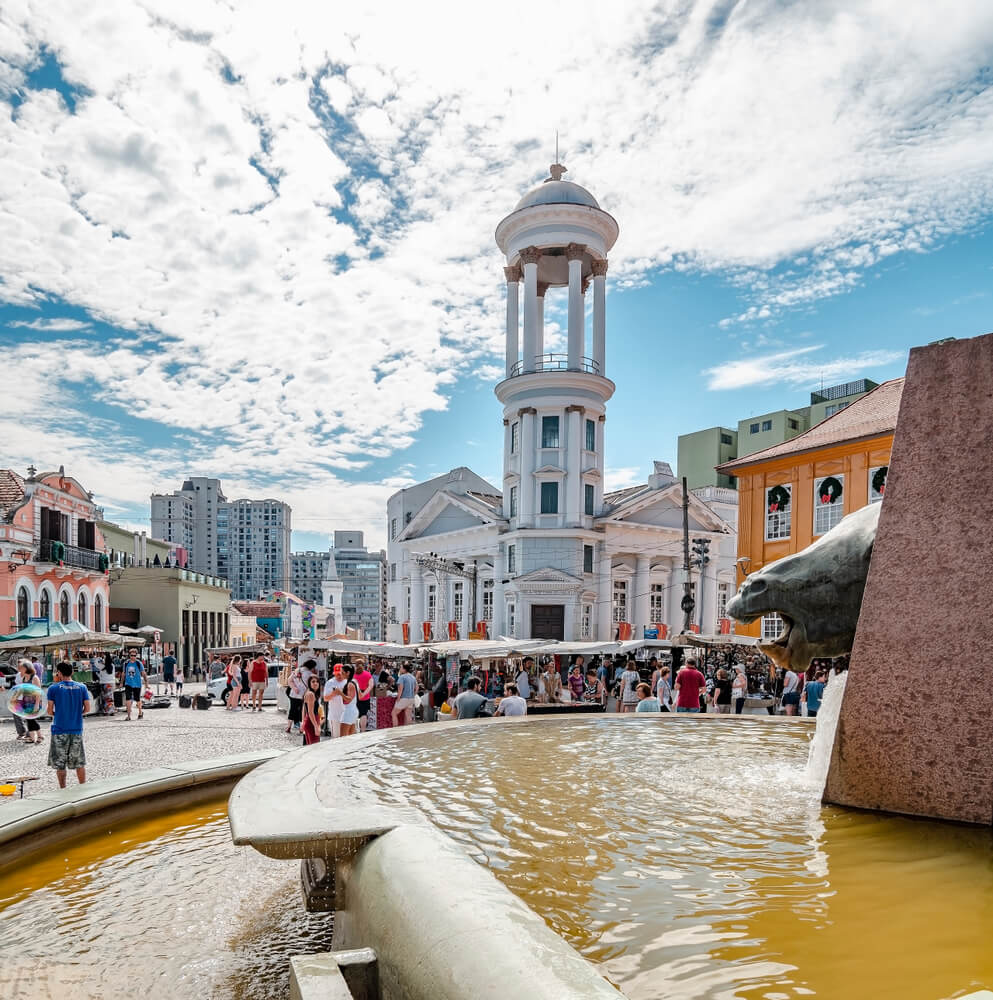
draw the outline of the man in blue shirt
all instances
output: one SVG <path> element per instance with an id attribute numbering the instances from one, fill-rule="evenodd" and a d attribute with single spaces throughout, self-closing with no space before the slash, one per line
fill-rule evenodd
<path id="1" fill-rule="evenodd" d="M 143 718 L 142 689 L 146 676 L 143 662 L 137 657 L 137 650 L 132 649 L 128 659 L 123 666 L 123 682 L 125 690 L 126 720 L 131 721 L 132 704 L 137 703 L 139 720 Z"/>
<path id="2" fill-rule="evenodd" d="M 397 699 L 391 714 L 394 726 L 411 724 L 413 720 L 413 712 L 416 690 L 416 680 L 410 672 L 409 665 L 405 662 L 400 665 L 400 670 L 397 680 Z"/>
<path id="3" fill-rule="evenodd" d="M 823 672 L 819 671 L 815 674 L 815 679 L 806 684 L 802 693 L 802 699 L 807 705 L 807 715 L 811 718 L 816 718 L 823 697 L 823 693 L 825 686 L 824 680 L 825 676 Z"/>
<path id="4" fill-rule="evenodd" d="M 90 698 L 87 686 L 72 680 L 73 667 L 70 663 L 60 662 L 56 668 L 56 680 L 48 689 L 48 712 L 53 718 L 50 734 L 48 765 L 55 769 L 59 787 L 66 788 L 68 767 L 74 768 L 80 785 L 86 782 L 86 762 L 83 744 L 83 715 L 90 710 Z"/>

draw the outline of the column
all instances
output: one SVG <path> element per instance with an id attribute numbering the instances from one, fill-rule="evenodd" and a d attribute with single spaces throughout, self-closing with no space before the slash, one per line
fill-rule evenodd
<path id="1" fill-rule="evenodd" d="M 632 638 L 640 638 L 643 634 L 642 629 L 650 623 L 650 571 L 651 561 L 648 555 L 638 555 L 636 559 L 636 570 L 634 579 L 633 622 L 635 627 Z"/>
<path id="2" fill-rule="evenodd" d="M 605 375 L 605 279 L 608 262 L 604 260 L 593 260 L 592 267 L 594 292 L 593 311 L 593 359 L 600 375 Z"/>
<path id="3" fill-rule="evenodd" d="M 476 612 L 472 624 L 474 629 L 477 622 L 484 620 L 483 612 L 484 610 L 484 593 L 485 589 L 484 585 L 485 581 L 481 572 L 478 571 L 480 567 L 477 561 L 476 593 L 475 602 Z"/>
<path id="4" fill-rule="evenodd" d="M 533 473 L 535 466 L 535 439 L 536 435 L 535 422 L 536 408 L 528 407 L 519 411 L 521 425 L 520 432 L 521 456 L 518 513 L 518 526 L 523 527 L 532 527 L 535 509 L 535 485 Z"/>
<path id="5" fill-rule="evenodd" d="M 435 641 L 447 641 L 447 620 L 448 622 L 446 595 L 448 580 L 441 572 L 435 574 L 437 583 L 436 588 L 436 613 L 433 625 Z"/>
<path id="6" fill-rule="evenodd" d="M 410 568 L 410 637 L 412 643 L 417 643 L 423 640 L 422 624 L 424 620 L 424 585 L 423 574 L 421 566 L 412 561 Z"/>
<path id="7" fill-rule="evenodd" d="M 717 595 L 718 585 L 716 561 L 716 552 L 710 556 L 711 561 L 705 569 L 701 583 L 700 591 L 703 596 L 703 617 L 701 621 L 701 632 L 708 634 L 717 632 Z"/>
<path id="8" fill-rule="evenodd" d="M 498 542 L 494 556 L 493 616 L 490 625 L 490 633 L 494 638 L 504 633 L 505 627 L 504 619 L 505 607 L 504 579 L 506 575 L 505 570 L 505 547 L 503 543 Z"/>
<path id="9" fill-rule="evenodd" d="M 534 372 L 537 353 L 539 318 L 539 305 L 537 281 L 538 262 L 542 255 L 538 248 L 531 246 L 521 252 L 520 257 L 523 264 L 524 299 L 523 367 L 524 372 Z"/>
<path id="10" fill-rule="evenodd" d="M 511 421 L 505 418 L 503 421 L 504 431 L 504 460 L 503 465 L 505 477 L 512 469 L 512 456 L 511 452 L 512 442 Z M 505 487 L 503 497 L 503 516 L 509 519 L 510 513 L 510 489 Z"/>
<path id="11" fill-rule="evenodd" d="M 605 543 L 600 543 L 598 555 L 599 562 L 598 571 L 598 594 L 596 614 L 596 630 L 595 639 L 600 642 L 613 640 L 611 556 Z"/>
<path id="12" fill-rule="evenodd" d="M 566 406 L 567 432 L 567 449 L 566 468 L 567 474 L 565 486 L 564 510 L 566 515 L 565 524 L 571 526 L 581 526 L 583 511 L 582 463 L 583 407 L 576 405 Z"/>
<path id="13" fill-rule="evenodd" d="M 586 247 L 576 243 L 569 243 L 565 249 L 568 262 L 568 369 L 573 370 L 580 370 L 584 353 L 585 335 L 582 270 L 583 258 Z"/>
<path id="14" fill-rule="evenodd" d="M 462 620 L 460 624 L 461 632 L 462 636 L 468 638 L 469 632 L 475 630 L 475 622 L 472 617 L 472 611 L 475 600 L 475 595 L 473 591 L 474 582 L 467 577 L 462 580 L 463 586 L 463 609 Z"/>
<path id="15" fill-rule="evenodd" d="M 549 286 L 548 282 L 538 282 L 537 286 L 538 304 L 538 318 L 536 344 L 536 356 L 540 359 L 545 352 L 544 341 L 544 317 L 545 295 Z"/>
<path id="16" fill-rule="evenodd" d="M 510 377 L 519 359 L 519 284 L 522 275 L 520 265 L 504 268 L 507 285 L 506 347 L 506 376 Z"/>

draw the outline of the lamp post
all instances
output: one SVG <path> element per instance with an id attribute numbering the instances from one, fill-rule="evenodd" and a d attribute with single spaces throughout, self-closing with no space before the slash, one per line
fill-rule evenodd
<path id="1" fill-rule="evenodd" d="M 700 537 L 692 539 L 694 557 L 692 561 L 693 566 L 699 567 L 700 572 L 699 614 L 698 623 L 702 634 L 704 630 L 704 578 L 705 568 L 710 560 L 709 555 L 710 539 Z"/>

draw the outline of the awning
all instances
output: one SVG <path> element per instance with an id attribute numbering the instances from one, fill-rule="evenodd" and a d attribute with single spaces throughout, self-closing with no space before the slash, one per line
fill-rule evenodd
<path id="1" fill-rule="evenodd" d="M 125 645 L 125 639 L 113 633 L 96 632 L 87 629 L 77 622 L 72 622 L 66 625 L 58 622 L 32 621 L 25 628 L 6 636 L 0 636 L 0 649 L 37 650 L 65 646 L 74 646 L 89 650 L 108 649 L 116 649 Z"/>
<path id="2" fill-rule="evenodd" d="M 229 655 L 245 653 L 253 653 L 265 651 L 270 647 L 270 643 L 256 643 L 237 646 L 221 647 L 212 647 L 205 650 L 206 653 L 212 655 Z"/>
<path id="3" fill-rule="evenodd" d="M 709 635 L 689 633 L 676 636 L 672 641 L 672 645 L 679 646 L 687 646 L 706 647 L 727 645 L 750 646 L 758 646 L 760 640 L 754 637 L 741 635 Z"/>
<path id="4" fill-rule="evenodd" d="M 328 639 L 313 640 L 301 644 L 301 649 L 307 649 L 317 651 L 328 651 L 341 654 L 346 653 L 377 656 L 388 658 L 415 658 L 418 654 L 418 648 L 395 643 L 378 642 L 332 638 Z"/>

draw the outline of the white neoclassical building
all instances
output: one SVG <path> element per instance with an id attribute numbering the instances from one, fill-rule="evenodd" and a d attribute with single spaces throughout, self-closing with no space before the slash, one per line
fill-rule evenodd
<path id="1" fill-rule="evenodd" d="M 503 482 L 498 490 L 464 467 L 395 494 L 388 502 L 388 638 L 394 642 L 467 635 L 485 621 L 488 635 L 603 640 L 662 624 L 677 632 L 683 623 L 682 495 L 668 465 L 659 462 L 646 484 L 610 493 L 604 491 L 607 404 L 616 388 L 607 375 L 606 292 L 607 257 L 619 234 L 617 223 L 585 188 L 562 179 L 565 167 L 554 163 L 548 180 L 529 191 L 496 229 L 496 240 L 507 261 L 506 372 L 494 391 L 503 408 L 504 441 Z M 737 498 L 735 490 L 709 487 L 689 495 L 690 536 L 710 541 L 710 556 L 701 587 L 698 569 L 690 573 L 697 605 L 693 618 L 704 632 L 716 631 L 725 603 L 733 592 Z M 559 288 L 568 289 L 567 351 L 560 354 L 546 351 L 544 313 L 546 292 Z M 586 297 L 592 287 L 591 323 L 587 322 Z M 461 564 L 461 572 L 448 572 L 445 562 Z"/>

